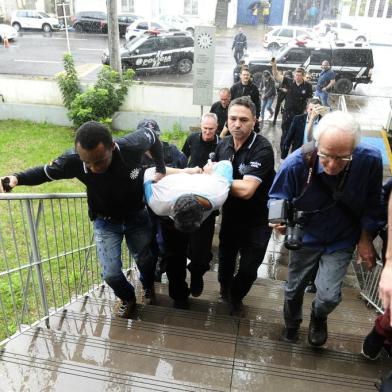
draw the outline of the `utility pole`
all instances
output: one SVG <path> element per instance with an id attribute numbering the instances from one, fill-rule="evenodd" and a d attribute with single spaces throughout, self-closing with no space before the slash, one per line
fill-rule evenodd
<path id="1" fill-rule="evenodd" d="M 108 39 L 109 49 L 110 65 L 113 69 L 122 74 L 122 69 L 120 56 L 119 43 L 119 32 L 117 12 L 117 0 L 106 0 L 107 5 L 108 23 Z"/>

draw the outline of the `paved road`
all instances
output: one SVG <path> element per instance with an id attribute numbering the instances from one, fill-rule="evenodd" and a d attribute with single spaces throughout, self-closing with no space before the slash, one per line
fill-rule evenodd
<path id="1" fill-rule="evenodd" d="M 0 47 L 0 74 L 33 75 L 51 77 L 63 70 L 62 58 L 67 49 L 67 44 L 64 32 L 45 33 L 39 32 L 22 32 L 16 42 L 12 43 L 10 48 Z M 100 58 L 103 50 L 107 48 L 107 36 L 98 34 L 84 34 L 70 33 L 70 45 L 73 56 L 83 81 L 94 81 L 97 73 L 101 66 Z M 392 79 L 390 75 L 389 63 L 388 59 L 392 57 L 392 46 L 373 46 L 375 66 L 372 85 L 359 85 L 354 94 L 370 96 L 392 97 Z M 228 33 L 218 33 L 216 40 L 215 63 L 215 86 L 220 87 L 232 85 L 232 72 L 235 65 L 231 49 L 233 31 Z M 193 74 L 184 75 L 170 74 L 148 75 L 137 76 L 141 80 L 186 84 L 192 85 Z M 248 46 L 249 52 L 256 51 L 262 51 L 263 30 L 248 31 Z"/>

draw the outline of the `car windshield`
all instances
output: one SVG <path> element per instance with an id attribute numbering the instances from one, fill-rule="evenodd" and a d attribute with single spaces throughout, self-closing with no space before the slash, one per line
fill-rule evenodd
<path id="1" fill-rule="evenodd" d="M 39 15 L 45 18 L 49 18 L 51 17 L 47 14 L 43 12 L 39 12 Z"/>
<path id="2" fill-rule="evenodd" d="M 280 59 L 288 52 L 289 48 L 288 46 L 282 46 L 275 54 L 276 59 L 278 60 Z"/>

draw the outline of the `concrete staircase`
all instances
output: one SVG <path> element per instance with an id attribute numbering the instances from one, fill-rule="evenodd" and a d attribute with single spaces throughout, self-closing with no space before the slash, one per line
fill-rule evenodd
<path id="1" fill-rule="evenodd" d="M 191 310 L 175 310 L 167 293 L 167 284 L 156 284 L 157 306 L 139 304 L 134 319 L 118 319 L 111 314 L 115 299 L 110 289 L 103 287 L 89 296 L 70 305 L 65 312 L 59 313 L 50 319 L 51 328 L 47 329 L 43 323 L 12 340 L 5 347 L 0 358 L 1 391 L 139 391 L 257 391 L 270 392 L 283 391 L 298 392 L 315 390 L 319 392 L 342 391 L 375 391 L 374 382 L 391 368 L 392 362 L 384 358 L 371 363 L 359 355 L 362 340 L 371 328 L 375 315 L 358 298 L 358 291 L 348 288 L 344 289 L 344 300 L 329 320 L 329 339 L 325 347 L 316 349 L 307 345 L 307 329 L 312 294 L 306 294 L 300 343 L 293 345 L 278 340 L 282 327 L 283 282 L 258 279 L 245 301 L 245 317 L 240 319 L 228 316 L 227 304 L 218 302 L 219 287 L 215 272 L 208 272 L 205 278 L 205 290 L 200 298 L 191 298 Z M 139 303 L 141 291 L 138 285 Z"/>

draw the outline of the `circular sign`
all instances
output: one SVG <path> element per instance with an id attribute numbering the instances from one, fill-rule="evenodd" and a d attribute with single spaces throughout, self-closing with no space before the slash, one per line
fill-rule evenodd
<path id="1" fill-rule="evenodd" d="M 208 49 L 212 44 L 212 40 L 213 42 L 211 35 L 207 33 L 203 33 L 199 35 L 197 41 L 199 47 L 203 49 Z"/>

